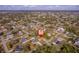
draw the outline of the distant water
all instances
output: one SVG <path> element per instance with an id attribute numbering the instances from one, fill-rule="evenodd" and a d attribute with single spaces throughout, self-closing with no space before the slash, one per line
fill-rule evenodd
<path id="1" fill-rule="evenodd" d="M 0 10 L 0 13 L 19 13 L 32 12 L 78 12 L 79 14 L 79 10 Z"/>

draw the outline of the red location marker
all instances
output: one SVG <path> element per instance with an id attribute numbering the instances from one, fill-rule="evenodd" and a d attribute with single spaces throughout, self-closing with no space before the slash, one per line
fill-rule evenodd
<path id="1" fill-rule="evenodd" d="M 38 35 L 41 37 L 43 37 L 44 33 L 44 30 L 40 29 L 38 31 Z"/>

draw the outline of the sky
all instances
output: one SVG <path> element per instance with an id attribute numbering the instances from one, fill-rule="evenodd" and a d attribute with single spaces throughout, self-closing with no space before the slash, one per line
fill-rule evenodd
<path id="1" fill-rule="evenodd" d="M 0 5 L 0 10 L 74 10 L 78 11 L 79 9 L 79 5 Z"/>

